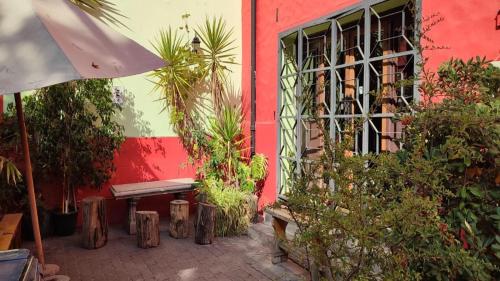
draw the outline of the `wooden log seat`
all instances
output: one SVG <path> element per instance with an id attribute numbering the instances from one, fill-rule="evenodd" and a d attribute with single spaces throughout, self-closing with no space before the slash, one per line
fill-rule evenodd
<path id="1" fill-rule="evenodd" d="M 97 249 L 102 247 L 107 244 L 108 236 L 108 225 L 106 213 L 106 202 L 104 197 L 96 196 L 91 196 L 83 199 L 83 215 L 82 238 L 82 246 L 87 249 Z"/>
<path id="2" fill-rule="evenodd" d="M 111 191 L 115 199 L 128 199 L 128 212 L 126 228 L 129 234 L 136 234 L 136 223 L 135 216 L 137 203 L 140 198 L 158 195 L 169 194 L 174 194 L 177 199 L 184 199 L 186 193 L 195 190 L 195 181 L 191 178 L 181 178 L 177 179 L 165 180 L 158 181 L 134 183 L 126 184 L 114 185 L 111 187 Z"/>
<path id="3" fill-rule="evenodd" d="M 138 247 L 142 248 L 146 248 L 157 247 L 160 243 L 159 218 L 159 214 L 155 211 L 137 211 L 136 214 L 137 239 L 137 243 Z"/>
<path id="4" fill-rule="evenodd" d="M 0 251 L 8 250 L 12 249 L 16 249 L 20 247 L 22 242 L 21 235 L 21 221 L 23 214 L 21 213 L 15 213 L 13 214 L 5 214 L 0 222 Z"/>
<path id="5" fill-rule="evenodd" d="M 198 203 L 197 215 L 195 219 L 195 243 L 202 245 L 212 244 L 215 236 L 215 215 L 216 209 L 215 205 L 210 204 L 202 202 Z"/>
<path id="6" fill-rule="evenodd" d="M 183 238 L 187 238 L 189 235 L 189 202 L 185 200 L 174 200 L 170 202 L 170 217 L 169 232 L 172 237 L 178 239 Z"/>

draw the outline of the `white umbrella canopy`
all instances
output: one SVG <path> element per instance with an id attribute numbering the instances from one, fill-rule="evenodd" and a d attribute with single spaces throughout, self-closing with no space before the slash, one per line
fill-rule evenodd
<path id="1" fill-rule="evenodd" d="M 100 21 L 82 11 L 67 0 L 0 0 L 0 95 L 15 93 L 16 110 L 19 122 L 24 156 L 26 180 L 37 253 L 40 263 L 45 264 L 41 239 L 39 228 L 29 150 L 20 94 L 21 91 L 31 90 L 64 82 L 79 79 L 124 77 L 149 71 L 165 66 L 164 61 L 137 43 L 115 31 Z"/>
<path id="2" fill-rule="evenodd" d="M 84 12 L 67 0 L 0 0 L 0 95 L 35 89 L 71 80 L 90 78 L 110 78 L 128 76 L 159 68 L 164 65 L 164 61 L 137 43 L 117 32 L 102 22 Z"/>

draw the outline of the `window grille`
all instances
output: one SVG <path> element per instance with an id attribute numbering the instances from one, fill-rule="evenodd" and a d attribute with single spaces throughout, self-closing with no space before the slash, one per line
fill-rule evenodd
<path id="1" fill-rule="evenodd" d="M 395 113 L 401 111 L 412 112 L 412 106 L 418 98 L 415 84 L 406 81 L 412 81 L 417 68 L 417 56 L 415 27 L 417 15 L 415 1 L 407 0 L 397 0 L 379 1 L 373 0 L 364 2 L 348 10 L 331 17 L 288 31 L 280 36 L 279 45 L 279 56 L 278 143 L 278 195 L 285 195 L 288 189 L 287 183 L 291 173 L 300 173 L 304 166 L 318 158 L 322 151 L 325 137 L 329 137 L 336 142 L 341 142 L 346 132 L 353 131 L 354 143 L 352 149 L 352 154 L 391 152 L 399 149 L 397 139 L 401 137 L 402 124 L 394 119 Z M 323 136 L 323 132 L 313 118 L 314 112 L 329 136 Z"/>

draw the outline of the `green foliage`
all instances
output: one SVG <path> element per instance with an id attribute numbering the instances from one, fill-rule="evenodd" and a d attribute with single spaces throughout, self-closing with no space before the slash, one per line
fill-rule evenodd
<path id="1" fill-rule="evenodd" d="M 207 133 L 208 138 L 206 151 L 207 151 L 206 160 L 199 172 L 202 176 L 214 178 L 223 181 L 225 185 L 250 192 L 254 192 L 257 183 L 265 178 L 267 174 L 267 160 L 265 156 L 260 154 L 255 155 L 249 159 L 242 127 L 242 114 L 241 107 L 225 98 L 220 114 L 210 120 L 210 124 Z"/>
<path id="2" fill-rule="evenodd" d="M 84 11 L 90 15 L 105 23 L 111 23 L 118 26 L 126 26 L 120 19 L 126 17 L 116 8 L 115 4 L 110 1 L 106 0 L 71 0 L 71 2 Z"/>
<path id="3" fill-rule="evenodd" d="M 203 68 L 207 76 L 209 88 L 212 96 L 212 102 L 216 112 L 220 112 L 222 110 L 223 102 L 223 97 L 227 90 L 227 79 L 226 74 L 229 70 L 227 66 L 235 64 L 233 51 L 235 50 L 234 43 L 234 39 L 232 39 L 233 29 L 228 29 L 225 22 L 222 17 L 216 18 L 215 17 L 211 19 L 206 18 L 204 24 L 197 28 L 196 33 L 200 35 L 201 42 L 203 43 L 201 56 L 205 62 Z"/>
<path id="4" fill-rule="evenodd" d="M 207 178 L 202 182 L 203 186 L 201 190 L 207 197 L 207 201 L 215 205 L 216 207 L 216 219 L 215 234 L 220 237 L 238 235 L 246 233 L 250 220 L 248 212 L 247 199 L 250 193 L 236 189 L 230 186 L 225 186 L 223 181 L 211 178 Z"/>
<path id="5" fill-rule="evenodd" d="M 264 180 L 267 175 L 267 165 L 268 167 L 267 158 L 262 154 L 257 154 L 252 157 L 250 164 L 250 176 L 256 180 Z"/>
<path id="6" fill-rule="evenodd" d="M 498 159 L 500 126 L 499 99 L 500 71 L 481 59 L 466 61 L 452 60 L 441 68 L 436 75 L 425 71 L 420 89 L 425 99 L 415 115 L 401 116 L 406 125 L 402 142 L 404 149 L 391 154 L 347 156 L 346 150 L 352 146 L 352 138 L 347 135 L 342 145 L 326 139 L 323 154 L 320 159 L 305 166 L 300 174 L 292 173 L 291 186 L 285 204 L 299 226 L 294 242 L 307 249 L 312 262 L 322 266 L 329 280 L 498 280 L 499 229 L 499 180 Z M 334 192 L 329 186 L 329 180 L 334 181 Z M 316 121 L 320 129 L 323 123 Z"/>
<path id="7" fill-rule="evenodd" d="M 227 78 L 230 65 L 234 64 L 232 29 L 228 29 L 223 18 L 207 18 L 204 23 L 196 28 L 195 32 L 201 39 L 201 50 L 191 50 L 190 38 L 185 39 L 169 29 L 161 32 L 155 44 L 156 50 L 167 63 L 165 67 L 154 72 L 153 76 L 157 86 L 162 92 L 166 107 L 171 112 L 170 121 L 192 160 L 201 162 L 198 174 L 202 186 L 201 191 L 210 203 L 215 204 L 217 208 L 217 235 L 221 236 L 242 234 L 248 228 L 249 208 L 247 203 L 243 204 L 256 189 L 258 182 L 263 180 L 267 174 L 267 160 L 262 154 L 249 158 L 242 126 L 243 116 L 240 96 L 236 94 Z M 186 23 L 182 29 L 189 33 L 189 27 Z M 212 98 L 209 102 L 205 98 L 208 94 Z M 184 21 L 190 15 L 183 15 Z M 209 122 L 203 122 L 204 116 Z"/>
<path id="8" fill-rule="evenodd" d="M 202 180 L 203 187 L 200 191 L 207 195 L 207 201 L 216 206 L 216 235 L 220 236 L 237 235 L 244 233 L 248 227 L 252 210 L 249 201 L 250 196 L 256 189 L 257 183 L 265 178 L 267 174 L 267 158 L 259 153 L 250 158 L 246 156 L 247 152 L 245 145 L 242 124 L 242 116 L 241 107 L 225 99 L 220 114 L 211 119 L 207 132 L 208 139 L 206 149 L 207 155 L 198 173 Z"/>
<path id="9" fill-rule="evenodd" d="M 86 80 L 64 83 L 40 89 L 32 95 L 25 98 L 25 113 L 29 130 L 32 137 L 31 143 L 35 168 L 38 177 L 46 176 L 61 179 L 63 186 L 63 201 L 61 206 L 62 212 L 68 212 L 70 205 L 75 206 L 75 188 L 88 185 L 99 188 L 108 181 L 115 167 L 113 162 L 114 154 L 124 140 L 123 133 L 123 127 L 113 119 L 115 112 L 120 109 L 112 100 L 111 88 L 112 84 L 111 80 L 102 79 L 98 80 Z"/>
<path id="10" fill-rule="evenodd" d="M 152 76 L 155 80 L 155 90 L 162 90 L 162 100 L 165 104 L 165 109 L 168 109 L 170 113 L 169 120 L 175 131 L 181 138 L 184 147 L 188 152 L 190 156 L 199 157 L 201 152 L 198 144 L 199 134 L 196 133 L 203 127 L 199 121 L 199 117 L 204 109 L 203 104 L 203 96 L 201 90 L 204 86 L 202 82 L 204 74 L 199 66 L 204 61 L 200 57 L 191 51 L 188 41 L 169 28 L 161 31 L 155 42 L 154 46 L 158 54 L 166 61 L 167 65 L 160 69 L 153 71 Z"/>
<path id="11" fill-rule="evenodd" d="M 232 35 L 232 29 L 228 29 L 225 22 L 222 18 L 207 18 L 203 25 L 196 27 L 195 32 L 201 39 L 201 50 L 192 50 L 190 44 L 192 38 L 180 36 L 170 28 L 160 32 L 159 36 L 154 43 L 155 50 L 166 61 L 166 66 L 153 72 L 157 89 L 162 89 L 162 99 L 165 103 L 165 109 L 170 110 L 170 122 L 181 139 L 184 147 L 190 156 L 196 160 L 203 158 L 205 153 L 204 149 L 207 143 L 205 133 L 207 125 L 203 121 L 202 115 L 221 114 L 223 100 L 228 93 L 228 83 L 227 74 L 229 70 L 229 66 L 234 63 L 234 54 L 230 53 L 234 50 Z M 189 33 L 189 29 L 187 25 L 182 28 Z M 207 99 L 207 94 L 211 96 L 211 100 Z"/>
<path id="12" fill-rule="evenodd" d="M 441 191 L 421 188 L 421 191 L 440 199 L 440 213 L 453 231 L 456 239 L 460 239 L 463 246 L 476 256 L 497 265 L 500 265 L 500 207 L 498 203 L 500 199 L 500 172 L 499 168 L 500 160 L 500 70 L 483 59 L 477 58 L 466 62 L 455 58 L 444 64 L 435 75 L 428 75 L 422 84 L 423 93 L 431 99 L 442 98 L 442 102 L 425 104 L 408 126 L 406 148 L 417 157 L 423 157 L 434 163 L 442 173 L 440 180 L 444 183 Z M 497 267 L 496 277 L 500 277 Z"/>

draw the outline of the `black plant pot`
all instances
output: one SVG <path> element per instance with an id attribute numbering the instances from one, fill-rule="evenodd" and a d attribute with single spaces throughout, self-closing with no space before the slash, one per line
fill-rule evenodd
<path id="1" fill-rule="evenodd" d="M 74 234 L 76 229 L 77 215 L 77 211 L 73 211 L 66 213 L 62 213 L 58 210 L 52 212 L 52 219 L 54 227 L 54 234 L 58 236 L 68 236 Z"/>
<path id="2" fill-rule="evenodd" d="M 38 215 L 40 230 L 41 237 L 44 238 L 48 237 L 52 232 L 52 222 L 51 215 L 49 211 L 39 206 L 38 211 Z M 22 235 L 24 240 L 33 241 L 34 239 L 33 229 L 32 225 L 31 216 L 29 212 L 26 214 L 24 214 L 22 221 Z"/>

